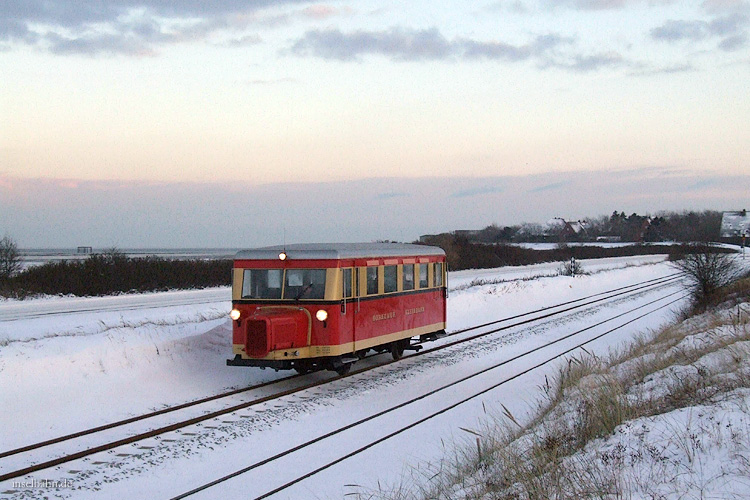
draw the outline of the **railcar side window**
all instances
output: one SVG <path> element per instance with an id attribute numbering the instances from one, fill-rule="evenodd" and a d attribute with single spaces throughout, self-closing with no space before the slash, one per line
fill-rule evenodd
<path id="1" fill-rule="evenodd" d="M 413 290 L 415 283 L 415 278 L 414 274 L 415 268 L 414 264 L 403 264 L 403 290 Z"/>
<path id="2" fill-rule="evenodd" d="M 325 289 L 326 273 L 325 269 L 288 269 L 286 272 L 286 280 L 284 292 L 284 298 L 296 300 L 304 299 L 308 300 L 313 299 L 323 299 L 325 295 Z"/>
<path id="3" fill-rule="evenodd" d="M 434 274 L 434 278 L 435 286 L 439 287 L 443 286 L 443 264 L 441 263 L 436 263 L 435 266 Z"/>
<path id="4" fill-rule="evenodd" d="M 394 265 L 390 265 L 388 266 L 384 266 L 384 293 L 388 293 L 397 291 L 398 285 L 398 266 Z"/>
<path id="5" fill-rule="evenodd" d="M 260 299 L 281 299 L 282 270 L 278 269 L 246 269 L 243 273 L 242 296 L 243 299 L 253 298 Z"/>
<path id="6" fill-rule="evenodd" d="M 367 282 L 367 295 L 374 295 L 378 294 L 378 267 L 367 267 L 367 274 L 366 278 Z"/>
<path id="7" fill-rule="evenodd" d="M 348 268 L 349 269 L 343 269 L 343 298 L 352 298 L 352 269 Z"/>
<path id="8" fill-rule="evenodd" d="M 424 263 L 419 264 L 419 287 L 420 289 L 424 288 L 428 288 L 429 284 L 428 283 L 428 264 Z"/>

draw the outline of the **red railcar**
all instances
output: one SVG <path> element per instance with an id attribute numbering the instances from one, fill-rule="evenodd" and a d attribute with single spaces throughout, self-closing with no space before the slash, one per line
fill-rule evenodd
<path id="1" fill-rule="evenodd" d="M 444 334 L 446 322 L 446 284 L 447 272 L 445 254 L 441 248 L 411 244 L 375 243 L 371 244 L 305 244 L 264 248 L 238 252 L 234 260 L 232 297 L 233 343 L 233 358 L 226 361 L 228 365 L 295 369 L 301 373 L 321 368 L 346 373 L 351 364 L 370 350 L 390 351 L 396 359 L 411 347 L 411 338 L 432 339 Z"/>

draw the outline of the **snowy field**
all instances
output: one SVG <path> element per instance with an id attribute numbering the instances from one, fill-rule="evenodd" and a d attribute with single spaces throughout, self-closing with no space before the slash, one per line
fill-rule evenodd
<path id="1" fill-rule="evenodd" d="M 228 390 L 284 377 L 289 373 L 224 366 L 231 352 L 230 290 L 216 289 L 98 298 L 58 298 L 0 302 L 0 399 L 3 408 L 0 447 L 1 451 Z M 601 306 L 586 308 L 540 324 L 507 330 L 479 341 L 350 377 L 301 394 L 244 410 L 223 419 L 134 446 L 72 462 L 25 478 L 27 488 L 13 488 L 13 479 L 0 483 L 1 497 L 36 498 L 41 494 L 56 498 L 170 498 L 295 445 L 484 368 L 560 336 L 672 294 L 678 294 L 586 333 L 589 338 L 680 296 L 677 284 Z M 345 461 L 278 494 L 273 498 L 343 498 L 345 494 L 376 490 L 379 484 L 394 484 L 402 474 L 418 472 L 424 463 L 437 461 L 453 444 L 470 436 L 460 428 L 477 428 L 482 419 L 504 407 L 522 419 L 535 404 L 544 376 L 554 373 L 554 362 Z M 584 277 L 552 277 L 559 264 L 450 273 L 449 331 L 674 273 L 662 255 L 583 261 Z M 554 354 L 553 350 L 544 350 L 487 373 L 330 440 L 216 486 L 190 498 L 246 498 L 256 496 L 396 429 Z M 639 333 L 670 321 L 681 300 L 587 346 L 592 352 L 605 352 Z M 0 474 L 17 468 L 17 457 L 0 458 Z M 62 481 L 59 489 L 38 488 L 42 480 Z M 310 381 L 336 378 L 329 372 L 308 375 Z M 248 396 L 237 395 L 232 404 L 246 400 Z"/>

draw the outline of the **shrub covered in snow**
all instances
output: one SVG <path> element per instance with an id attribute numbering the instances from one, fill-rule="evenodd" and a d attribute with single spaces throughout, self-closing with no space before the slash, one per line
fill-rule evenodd
<path id="1" fill-rule="evenodd" d="M 684 273 L 688 280 L 688 287 L 692 294 L 695 305 L 700 307 L 708 304 L 720 290 L 738 279 L 740 274 L 740 269 L 734 257 L 728 254 L 717 252 L 714 246 L 704 244 L 689 245 L 680 259 L 673 259 L 673 264 L 676 268 Z"/>

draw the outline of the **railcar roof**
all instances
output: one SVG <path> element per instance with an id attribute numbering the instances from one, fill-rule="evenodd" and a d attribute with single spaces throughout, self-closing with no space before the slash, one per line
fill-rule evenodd
<path id="1" fill-rule="evenodd" d="M 332 260 L 362 258 L 393 257 L 405 257 L 435 255 L 444 256 L 444 251 L 439 247 L 412 244 L 396 243 L 314 243 L 310 244 L 297 244 L 282 246 L 273 246 L 239 251 L 234 259 L 243 260 L 260 260 L 277 259 L 280 252 L 285 252 L 290 260 L 302 260 L 306 259 L 325 260 Z"/>

